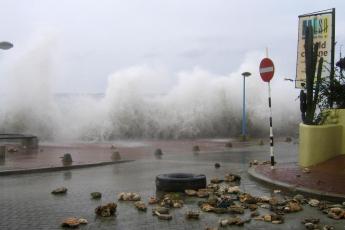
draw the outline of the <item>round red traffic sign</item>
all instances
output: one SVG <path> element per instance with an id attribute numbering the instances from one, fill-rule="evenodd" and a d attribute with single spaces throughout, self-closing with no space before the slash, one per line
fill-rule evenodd
<path id="1" fill-rule="evenodd" d="M 274 69 L 274 65 L 271 59 L 267 58 L 265 58 L 261 61 L 259 69 L 260 75 L 263 81 L 268 82 L 273 78 L 275 67 Z"/>

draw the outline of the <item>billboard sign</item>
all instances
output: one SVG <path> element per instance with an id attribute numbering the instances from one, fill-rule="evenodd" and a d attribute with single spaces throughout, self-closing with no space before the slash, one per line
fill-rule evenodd
<path id="1" fill-rule="evenodd" d="M 331 68 L 331 64 L 334 60 L 333 55 L 334 57 L 334 15 L 335 17 L 334 9 L 330 10 L 308 14 L 302 15 L 299 16 L 298 37 L 297 63 L 296 68 L 296 88 L 305 88 L 301 85 L 305 82 L 306 78 L 305 71 L 305 41 L 306 29 L 310 24 L 313 28 L 314 40 L 314 44 L 317 43 L 319 44 L 318 59 L 323 56 L 325 64 L 330 64 L 329 69 Z M 330 77 L 330 72 L 325 68 L 323 68 L 322 73 L 322 77 Z"/>

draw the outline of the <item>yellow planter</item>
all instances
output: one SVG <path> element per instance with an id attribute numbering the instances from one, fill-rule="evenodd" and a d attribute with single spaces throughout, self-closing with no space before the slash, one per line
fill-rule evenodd
<path id="1" fill-rule="evenodd" d="M 322 162 L 332 158 L 338 155 L 343 153 L 342 149 L 343 147 L 342 135 L 343 129 L 342 125 L 338 124 L 320 125 L 310 125 L 300 124 L 299 129 L 300 138 L 299 149 L 299 165 L 303 167 L 308 167 Z"/>

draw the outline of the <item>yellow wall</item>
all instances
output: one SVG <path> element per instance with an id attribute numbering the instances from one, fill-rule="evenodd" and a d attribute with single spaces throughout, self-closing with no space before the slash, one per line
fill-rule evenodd
<path id="1" fill-rule="evenodd" d="M 300 124 L 299 131 L 300 135 L 299 156 L 299 163 L 301 167 L 306 167 L 320 163 L 336 156 L 340 154 L 345 154 L 345 109 L 337 109 L 329 111 L 328 110 L 329 114 L 324 125 L 312 126 L 310 125 Z"/>
<path id="2" fill-rule="evenodd" d="M 342 135 L 343 127 L 340 125 L 336 125 L 332 124 L 328 125 L 321 125 L 317 126 L 311 125 L 300 124 L 299 131 L 300 135 L 299 152 L 299 165 L 303 167 L 308 167 L 322 162 L 334 157 L 338 155 L 342 152 Z"/>
<path id="3" fill-rule="evenodd" d="M 334 111 L 335 116 L 336 114 L 337 124 L 338 124 L 342 126 L 343 130 L 341 141 L 342 143 L 342 147 L 341 154 L 345 154 L 345 132 L 344 134 L 345 130 L 345 109 L 338 109 Z"/>

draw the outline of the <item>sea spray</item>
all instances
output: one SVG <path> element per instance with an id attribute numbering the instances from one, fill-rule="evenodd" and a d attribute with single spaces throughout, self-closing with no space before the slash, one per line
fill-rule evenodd
<path id="1" fill-rule="evenodd" d="M 257 60 L 261 59 L 258 53 L 249 53 L 243 63 L 236 72 L 226 75 L 213 74 L 199 67 L 170 75 L 161 70 L 147 66 L 136 66 L 116 71 L 109 76 L 107 88 L 104 95 L 78 94 L 57 95 L 53 93 L 52 86 L 54 79 L 54 63 L 52 59 L 53 51 L 48 42 L 33 48 L 13 65 L 14 66 L 7 76 L 10 86 L 6 93 L 0 116 L 0 131 L 8 133 L 22 132 L 37 135 L 41 140 L 76 141 L 104 141 L 119 138 L 170 138 L 221 137 L 238 136 L 241 130 L 242 108 L 242 71 L 251 71 L 253 75 L 247 79 L 247 93 L 248 131 L 251 136 L 267 135 L 268 128 L 267 87 L 260 80 L 257 70 Z M 295 135 L 299 121 L 298 104 L 295 100 L 296 92 L 292 89 L 288 89 L 286 83 L 277 77 L 272 83 L 273 93 L 273 116 L 276 134 Z"/>

